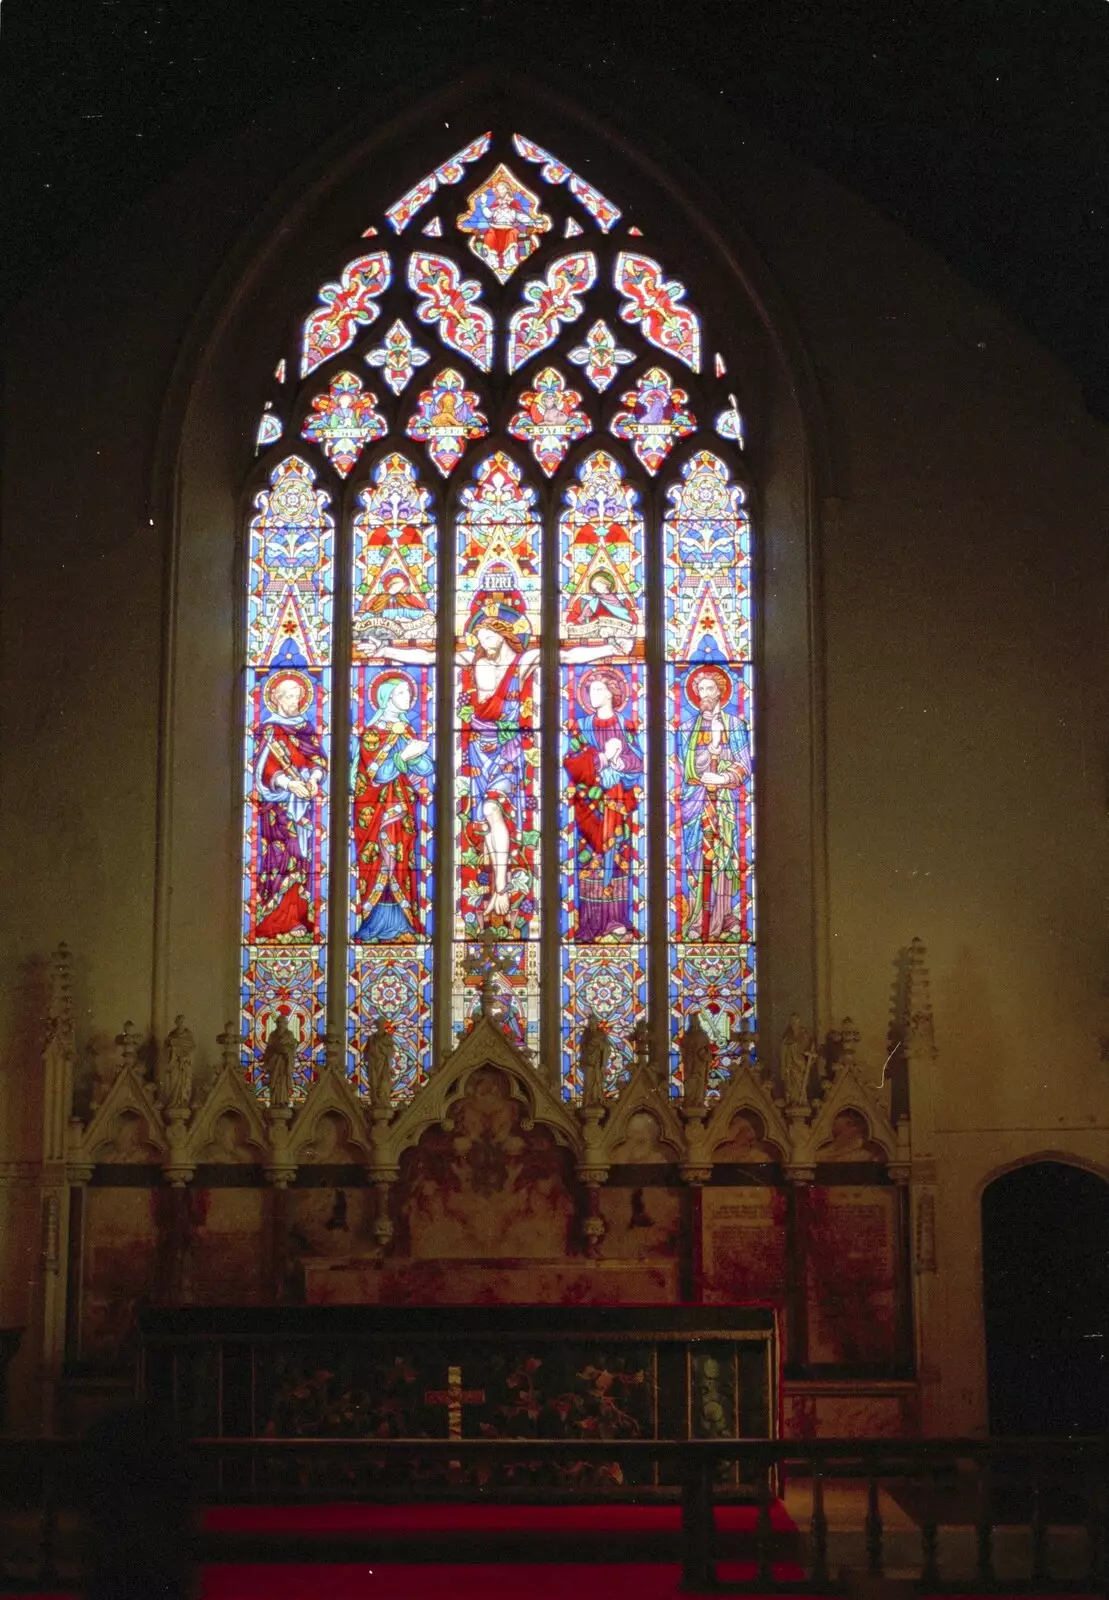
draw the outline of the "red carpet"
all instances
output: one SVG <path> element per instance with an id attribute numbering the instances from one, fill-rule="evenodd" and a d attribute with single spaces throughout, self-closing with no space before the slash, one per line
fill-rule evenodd
<path id="1" fill-rule="evenodd" d="M 379 1563 L 342 1565 L 216 1566 L 206 1568 L 201 1600 L 485 1600 L 641 1600 L 680 1600 L 680 1570 L 677 1564 L 627 1564 L 602 1566 L 569 1564 L 501 1565 L 395 1565 Z M 719 1576 L 726 1580 L 750 1580 L 754 1575 L 753 1563 L 720 1563 Z M 777 1569 L 780 1577 L 800 1575 L 799 1569 Z"/>
<path id="2" fill-rule="evenodd" d="M 521 1600 L 614 1600 L 688 1600 L 689 1591 L 680 1591 L 678 1567 L 669 1565 L 625 1565 L 600 1568 L 574 1565 L 516 1566 L 460 1565 L 455 1566 L 350 1565 L 340 1566 L 219 1566 L 206 1568 L 198 1600 Z M 753 1574 L 751 1564 L 720 1562 L 719 1577 L 726 1581 L 749 1581 Z M 81 1600 L 75 1593 L 7 1595 L 5 1600 Z M 780 1580 L 794 1576 L 798 1569 L 774 1568 Z M 1051 1597 L 1022 1595 L 1019 1600 L 1051 1600 Z M 1099 1600 L 1094 1595 L 1072 1596 L 1068 1600 Z M 788 1595 L 778 1594 L 773 1600 L 791 1600 Z M 970 1595 L 960 1600 L 980 1600 Z"/>
<path id="3" fill-rule="evenodd" d="M 314 1505 L 245 1505 L 209 1508 L 201 1515 L 201 1528 L 209 1532 L 253 1534 L 272 1532 L 286 1535 L 348 1532 L 393 1534 L 503 1532 L 518 1534 L 541 1532 L 592 1533 L 679 1532 L 680 1508 L 675 1504 L 600 1504 L 567 1506 L 466 1503 L 393 1504 L 333 1503 Z M 721 1533 L 754 1533 L 757 1523 L 757 1508 L 750 1505 L 722 1505 L 716 1509 L 716 1526 Z M 795 1524 L 778 1501 L 770 1506 L 771 1526 L 775 1532 L 793 1531 Z"/>

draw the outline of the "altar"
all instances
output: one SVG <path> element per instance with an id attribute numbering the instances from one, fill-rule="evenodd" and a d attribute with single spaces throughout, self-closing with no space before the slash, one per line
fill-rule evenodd
<path id="1" fill-rule="evenodd" d="M 655 1490 L 665 1488 L 656 1462 L 527 1460 L 527 1440 L 608 1441 L 769 1438 L 777 1435 L 779 1355 L 775 1312 L 767 1308 L 744 1306 L 372 1306 L 222 1307 L 153 1309 L 140 1314 L 143 1395 L 168 1408 L 192 1438 L 521 1441 L 521 1457 L 487 1469 L 414 1454 L 402 1466 L 360 1451 L 357 1470 L 346 1464 L 346 1488 L 376 1494 L 416 1489 Z M 335 1482 L 307 1482 L 293 1452 L 286 1452 L 268 1467 L 276 1476 L 258 1492 L 310 1487 L 335 1491 Z"/>

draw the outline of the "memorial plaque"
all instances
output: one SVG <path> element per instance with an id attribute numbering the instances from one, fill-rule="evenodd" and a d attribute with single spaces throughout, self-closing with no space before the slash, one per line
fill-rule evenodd
<path id="1" fill-rule="evenodd" d="M 808 1361 L 815 1364 L 891 1365 L 895 1359 L 896 1190 L 885 1186 L 815 1186 L 807 1193 L 808 1227 L 806 1274 L 808 1326 Z"/>
<path id="2" fill-rule="evenodd" d="M 703 1193 L 703 1243 L 704 1297 L 707 1303 L 763 1302 L 781 1306 L 785 1302 L 787 1275 L 787 1194 L 783 1189 L 759 1186 L 705 1189 Z"/>
<path id="3" fill-rule="evenodd" d="M 136 1342 L 135 1317 L 137 1310 L 156 1298 L 151 1265 L 158 1252 L 158 1231 L 155 1213 L 155 1190 L 137 1187 L 88 1187 L 85 1202 L 84 1260 L 81 1291 L 81 1354 L 84 1359 L 103 1366 L 131 1357 Z"/>
<path id="4" fill-rule="evenodd" d="M 190 1231 L 185 1262 L 183 1298 L 191 1303 L 216 1304 L 259 1301 L 264 1296 L 266 1258 L 258 1243 L 264 1237 L 266 1204 L 270 1196 L 260 1188 L 230 1187 L 195 1191 L 197 1217 Z"/>

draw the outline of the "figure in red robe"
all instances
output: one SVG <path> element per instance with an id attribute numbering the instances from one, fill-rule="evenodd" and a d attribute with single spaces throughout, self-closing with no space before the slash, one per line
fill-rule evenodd
<path id="1" fill-rule="evenodd" d="M 257 911 L 253 937 L 283 943 L 308 942 L 315 934 L 311 887 L 315 813 L 327 771 L 327 758 L 318 733 L 308 715 L 316 690 L 308 673 L 288 668 L 270 677 L 263 690 L 263 701 L 269 714 L 259 726 L 254 774 L 259 822 L 259 852 L 257 878 Z"/>
<path id="2" fill-rule="evenodd" d="M 428 935 L 420 909 L 421 887 L 426 901 L 431 885 L 420 884 L 421 856 L 418 810 L 423 788 L 433 769 L 428 740 L 415 735 L 410 716 L 416 697 L 416 684 L 407 673 L 385 672 L 369 688 L 375 710 L 361 736 L 354 790 L 354 836 L 360 921 L 354 938 L 367 942 L 408 942 Z"/>

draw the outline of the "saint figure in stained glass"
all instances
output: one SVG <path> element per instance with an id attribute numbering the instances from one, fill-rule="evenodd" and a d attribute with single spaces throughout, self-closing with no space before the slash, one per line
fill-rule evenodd
<path id="1" fill-rule="evenodd" d="M 573 936 L 582 943 L 632 936 L 631 875 L 636 866 L 634 840 L 637 830 L 644 766 L 638 731 L 623 715 L 630 699 L 627 666 L 591 666 L 578 679 L 579 714 L 569 731 L 568 749 L 563 763 L 569 782 L 568 796 L 574 820 L 577 923 Z"/>
<path id="2" fill-rule="evenodd" d="M 492 270 L 503 284 L 512 272 L 538 248 L 539 237 L 551 228 L 551 218 L 539 210 L 538 197 L 519 182 L 507 166 L 500 164 L 482 186 L 469 196 L 466 210 L 458 219 L 458 230 L 469 235 L 470 249 Z"/>
<path id="3" fill-rule="evenodd" d="M 740 848 L 742 832 L 739 791 L 751 778 L 750 738 L 745 721 L 726 709 L 734 687 L 730 674 L 714 665 L 692 669 L 686 680 L 686 695 L 695 712 L 681 730 L 682 788 L 680 810 L 686 880 L 680 887 L 684 905 L 683 938 L 704 941 L 743 937 L 742 897 L 743 879 Z"/>
<path id="4" fill-rule="evenodd" d="M 536 376 L 532 387 L 523 391 L 520 396 L 521 409 L 514 415 L 509 425 L 509 432 L 513 437 L 530 443 L 534 455 L 548 477 L 557 470 L 571 442 L 589 432 L 592 424 L 581 408 L 581 394 L 568 388 L 557 369 L 546 367 Z"/>
<path id="5" fill-rule="evenodd" d="M 673 1071 L 693 1011 L 716 1051 L 710 1093 L 743 1057 L 756 1006 L 751 528 L 739 458 L 745 423 L 719 354 L 699 382 L 707 332 L 684 284 L 640 247 L 640 233 L 597 188 L 540 145 L 484 133 L 424 175 L 384 214 L 394 242 L 358 257 L 322 287 L 276 380 L 307 380 L 263 411 L 258 450 L 291 433 L 307 441 L 254 491 L 247 546 L 241 930 L 244 1063 L 255 1075 L 278 1014 L 300 1041 L 298 1093 L 335 1052 L 331 1034 L 342 1015 L 348 1073 L 362 1084 L 366 1043 L 387 1028 L 399 1096 L 425 1081 L 444 1045 L 484 1011 L 550 1071 L 549 1051 L 560 1057 L 563 1095 L 581 1093 L 581 1032 L 602 1026 L 612 1044 L 608 1088 L 631 1066 L 633 1035 L 650 1009 L 653 1033 L 670 1038 Z M 317 481 L 358 477 L 335 511 Z M 351 784 L 335 796 L 329 765 L 333 737 Z M 647 851 L 648 815 L 668 824 L 665 851 Z M 527 470 L 558 482 L 559 495 L 540 495 Z M 610 448 L 580 448 L 604 429 Z M 379 438 L 389 448 L 358 470 Z M 666 949 L 648 944 L 649 919 Z"/>
<path id="6" fill-rule="evenodd" d="M 259 818 L 258 911 L 254 937 L 285 943 L 308 941 L 313 935 L 310 890 L 315 808 L 319 805 L 327 769 L 326 753 L 310 714 L 316 691 L 308 673 L 284 668 L 270 678 L 261 693 L 266 712 L 258 731 L 255 779 Z"/>
<path id="7" fill-rule="evenodd" d="M 488 430 L 486 419 L 477 408 L 478 396 L 467 389 L 461 375 L 453 369 L 447 368 L 438 374 L 431 387 L 418 396 L 417 409 L 409 423 L 407 431 L 411 437 L 425 441 L 434 464 L 444 476 L 449 475 L 463 454 L 467 440 L 482 437 Z"/>
<path id="8" fill-rule="evenodd" d="M 358 924 L 353 937 L 364 941 L 403 942 L 423 938 L 427 932 L 420 912 L 418 879 L 420 870 L 422 813 L 427 799 L 427 782 L 433 770 L 429 740 L 413 725 L 412 714 L 419 697 L 416 682 L 404 671 L 384 671 L 369 684 L 368 697 L 374 709 L 362 732 L 354 788 L 354 842 L 357 865 Z"/>

